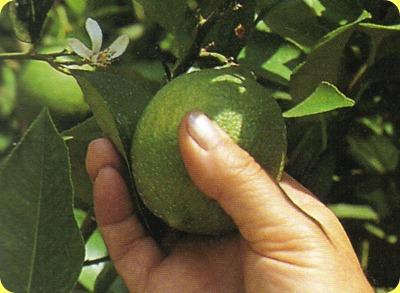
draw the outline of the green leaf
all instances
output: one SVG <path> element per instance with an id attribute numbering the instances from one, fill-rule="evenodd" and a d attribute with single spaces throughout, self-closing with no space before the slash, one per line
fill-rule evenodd
<path id="1" fill-rule="evenodd" d="M 350 107 L 354 106 L 355 102 L 351 99 L 348 98 L 343 94 L 333 85 L 327 82 L 322 82 L 314 92 L 310 96 L 300 103 L 293 108 L 283 113 L 283 117 L 287 118 L 302 117 L 310 115 L 320 114 L 341 108 Z"/>
<path id="2" fill-rule="evenodd" d="M 98 125 L 104 133 L 106 137 L 110 138 L 118 150 L 125 160 L 127 169 L 126 179 L 131 193 L 135 199 L 136 209 L 140 219 L 151 235 L 154 236 L 155 231 L 159 231 L 162 223 L 149 212 L 142 202 L 138 194 L 136 194 L 133 181 L 133 177 L 130 170 L 131 163 L 130 158 L 130 147 L 132 138 L 138 121 L 144 109 L 154 94 L 154 89 L 152 86 L 146 87 L 144 83 L 139 82 L 135 82 L 122 76 L 106 72 L 102 72 L 74 71 L 74 75 L 81 87 Z M 153 225 L 157 227 L 150 227 Z"/>
<path id="3" fill-rule="evenodd" d="M 69 171 L 70 167 L 66 145 L 53 124 L 47 110 L 44 110 L 33 123 L 8 159 L 2 166 L 0 170 L 0 228 L 1 232 L 0 245 L 0 276 L 6 287 L 15 292 L 69 292 L 76 283 L 82 264 L 84 253 L 82 239 L 73 215 L 73 193 Z"/>
<path id="4" fill-rule="evenodd" d="M 350 146 L 350 152 L 355 160 L 368 171 L 380 174 L 385 174 L 391 172 L 395 170 L 399 162 L 399 151 L 393 143 L 387 137 L 379 135 L 372 135 L 366 138 L 354 136 L 348 136 L 347 140 Z"/>
<path id="5" fill-rule="evenodd" d="M 104 133 L 111 139 L 125 159 L 129 162 L 129 156 L 131 141 L 137 123 L 145 107 L 154 93 L 152 89 L 144 86 L 143 84 L 133 82 L 119 75 L 103 72 L 74 71 L 74 75 L 77 80 L 96 119 L 97 123 Z"/>
<path id="6" fill-rule="evenodd" d="M 294 66 L 297 65 L 299 57 L 301 56 L 301 50 L 296 46 L 277 35 L 269 33 L 255 32 L 249 39 L 247 44 L 240 53 L 237 59 L 238 59 L 239 64 L 250 67 L 250 69 L 255 71 L 258 75 L 270 80 L 278 82 L 284 85 L 288 85 Z"/>
<path id="7" fill-rule="evenodd" d="M 377 213 L 369 206 L 365 205 L 361 205 L 347 204 L 344 203 L 340 204 L 336 204 L 327 206 L 334 212 L 334 213 L 338 218 L 343 219 L 353 219 L 369 221 L 378 221 L 379 217 Z"/>
<path id="8" fill-rule="evenodd" d="M 356 28 L 358 23 L 370 17 L 370 13 L 363 12 L 361 16 L 355 21 L 347 25 L 341 27 L 331 32 L 325 36 L 319 42 L 313 49 L 307 58 L 306 61 L 295 70 L 291 78 L 291 94 L 295 102 L 296 101 L 302 101 L 312 93 L 323 80 L 333 84 L 337 84 L 341 74 L 343 52 L 351 36 Z"/>
<path id="9" fill-rule="evenodd" d="M 80 124 L 62 133 L 67 138 L 66 142 L 69 149 L 71 164 L 71 173 L 75 194 L 75 200 L 81 200 L 86 206 L 91 206 L 93 201 L 92 198 L 92 184 L 85 167 L 85 160 L 88 144 L 94 139 L 102 137 L 103 133 L 98 126 L 93 116 Z"/>
<path id="10" fill-rule="evenodd" d="M 42 30 L 43 25 L 46 19 L 47 15 L 53 4 L 55 0 L 14 0 L 11 4 L 7 6 L 9 15 L 12 23 L 14 27 L 15 32 L 18 39 L 24 42 L 32 43 L 36 43 L 40 38 Z"/>
<path id="11" fill-rule="evenodd" d="M 329 32 L 329 29 L 323 26 L 319 21 L 314 9 L 309 6 L 302 0 L 293 0 L 291 1 L 281 1 L 272 6 L 269 10 L 264 19 L 264 21 L 271 30 L 271 31 L 280 35 L 285 38 L 291 39 L 302 47 L 306 51 L 315 44 L 316 44 L 319 39 Z"/>
<path id="12" fill-rule="evenodd" d="M 295 42 L 302 47 L 305 52 L 309 52 L 312 47 L 317 44 L 324 35 L 338 27 L 340 25 L 344 25 L 356 20 L 362 11 L 357 1 L 339 0 L 335 1 L 327 0 L 295 0 L 289 1 L 259 0 L 258 6 L 265 15 L 264 21 L 271 31 L 291 40 Z"/>

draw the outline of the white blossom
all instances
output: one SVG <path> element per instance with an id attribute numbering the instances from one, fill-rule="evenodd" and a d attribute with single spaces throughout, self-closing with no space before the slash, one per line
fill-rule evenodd
<path id="1" fill-rule="evenodd" d="M 85 26 L 92 43 L 92 48 L 90 49 L 85 46 L 80 40 L 74 38 L 68 39 L 68 45 L 74 52 L 85 60 L 89 61 L 94 66 L 104 67 L 110 64 L 112 60 L 120 56 L 125 52 L 127 48 L 129 43 L 129 39 L 127 35 L 122 35 L 117 38 L 107 49 L 101 50 L 103 39 L 103 34 L 101 28 L 95 20 L 88 18 Z"/>

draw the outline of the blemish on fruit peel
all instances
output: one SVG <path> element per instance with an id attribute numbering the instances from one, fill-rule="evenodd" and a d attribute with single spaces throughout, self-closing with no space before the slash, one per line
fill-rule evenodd
<path id="1" fill-rule="evenodd" d="M 7 3 L 11 1 L 12 0 L 0 0 L 0 12 L 1 12 L 3 8 Z"/>
<path id="2" fill-rule="evenodd" d="M 399 11 L 400 14 L 400 0 L 386 0 L 390 2 L 391 2 L 396 6 Z"/>
<path id="3" fill-rule="evenodd" d="M 221 125 L 221 128 L 237 143 L 238 143 L 241 135 L 243 124 L 243 115 L 235 111 L 227 109 L 219 113 L 214 117 L 214 121 L 219 125 Z M 226 127 L 226 125 L 228 125 L 231 127 Z"/>
<path id="4" fill-rule="evenodd" d="M 399 283 L 396 288 L 389 292 L 387 293 L 400 293 L 400 280 Z"/>

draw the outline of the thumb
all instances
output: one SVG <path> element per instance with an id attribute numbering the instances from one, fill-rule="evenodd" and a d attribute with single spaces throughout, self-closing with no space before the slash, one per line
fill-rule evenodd
<path id="1" fill-rule="evenodd" d="M 295 238 L 302 239 L 306 237 L 311 240 L 315 236 L 320 237 L 321 232 L 316 225 L 295 208 L 276 181 L 244 150 L 234 143 L 225 132 L 203 114 L 198 112 L 192 112 L 183 119 L 179 132 L 179 140 L 182 157 L 189 174 L 196 185 L 202 192 L 218 202 L 227 214 L 231 216 L 244 238 L 251 243 L 261 243 L 266 240 L 271 243 L 280 242 Z"/>

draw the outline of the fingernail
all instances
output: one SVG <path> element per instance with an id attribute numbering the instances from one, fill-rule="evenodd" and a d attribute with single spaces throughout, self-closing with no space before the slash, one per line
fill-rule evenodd
<path id="1" fill-rule="evenodd" d="M 203 149 L 208 150 L 216 146 L 222 140 L 220 133 L 211 120 L 204 114 L 200 112 L 193 112 L 189 114 L 188 121 L 188 131 L 190 135 Z"/>

